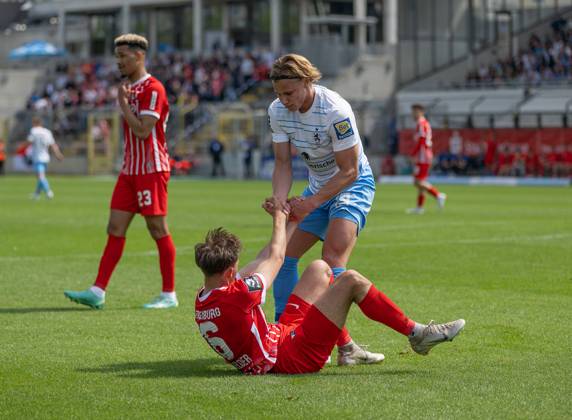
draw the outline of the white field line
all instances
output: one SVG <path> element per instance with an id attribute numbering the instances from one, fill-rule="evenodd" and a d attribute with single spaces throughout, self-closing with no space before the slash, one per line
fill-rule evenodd
<path id="1" fill-rule="evenodd" d="M 476 244 L 499 243 L 537 242 L 541 241 L 548 242 L 572 237 L 572 233 L 557 233 L 555 234 L 534 235 L 512 236 L 503 236 L 484 238 L 472 238 L 454 240 L 434 241 L 430 240 L 424 241 L 398 242 L 389 243 L 367 244 L 358 245 L 358 247 L 368 249 L 402 247 L 414 247 L 424 245 L 447 244 L 452 244 L 467 245 Z M 79 254 L 44 256 L 0 256 L 0 262 L 17 262 L 52 259 L 93 259 L 98 260 L 102 254 L 89 253 L 91 254 Z M 149 251 L 129 252 L 124 252 L 123 257 L 157 257 L 157 250 L 147 250 Z M 194 253 L 194 246 L 177 246 L 177 255 L 188 255 Z M 254 244 L 267 242 L 265 237 L 260 239 L 255 239 L 243 242 Z"/>
<path id="2" fill-rule="evenodd" d="M 426 245 L 447 244 L 458 244 L 462 245 L 496 243 L 500 244 L 505 243 L 533 242 L 546 241 L 552 241 L 572 237 L 572 233 L 557 233 L 555 234 L 536 235 L 516 236 L 503 236 L 484 238 L 474 238 L 438 241 L 429 240 L 423 241 L 416 241 L 406 242 L 390 243 L 368 244 L 360 245 L 361 248 L 381 248 L 402 247 Z"/>
<path id="3" fill-rule="evenodd" d="M 409 230 L 426 229 L 447 227 L 460 226 L 469 228 L 473 226 L 492 226 L 505 225 L 507 221 L 492 221 L 474 222 L 460 221 L 458 222 L 446 222 L 442 223 L 436 222 L 415 224 L 415 223 L 391 225 L 385 226 L 374 226 L 366 225 L 363 232 L 366 233 L 372 231 L 392 231 Z"/>

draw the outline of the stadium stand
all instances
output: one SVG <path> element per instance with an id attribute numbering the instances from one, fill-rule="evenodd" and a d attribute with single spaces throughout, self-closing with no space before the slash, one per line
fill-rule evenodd
<path id="1" fill-rule="evenodd" d="M 164 83 L 171 103 L 180 104 L 195 100 L 217 101 L 226 100 L 234 101 L 257 82 L 267 79 L 270 66 L 275 56 L 267 52 L 251 53 L 240 51 L 220 51 L 208 56 L 186 57 L 182 54 L 162 54 L 151 61 L 150 72 Z M 120 81 L 114 62 L 99 60 L 89 60 L 76 63 L 64 62 L 58 65 L 53 75 L 40 86 L 29 99 L 28 108 L 38 111 L 49 109 L 80 107 L 95 108 L 115 105 L 117 94 L 117 86 Z"/>
<path id="2" fill-rule="evenodd" d="M 503 85 L 509 82 L 517 82 L 535 85 L 554 81 L 558 82 L 572 80 L 572 29 L 566 19 L 558 19 L 551 23 L 553 32 L 543 40 L 535 33 L 531 34 L 528 43 L 528 48 L 520 51 L 515 56 L 502 58 L 489 65 L 481 64 L 478 69 L 468 72 L 466 79 L 466 87 L 478 86 L 482 84 L 489 85 Z"/>

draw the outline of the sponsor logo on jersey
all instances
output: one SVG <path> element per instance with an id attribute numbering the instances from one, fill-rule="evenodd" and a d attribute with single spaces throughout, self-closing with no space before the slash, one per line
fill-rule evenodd
<path id="1" fill-rule="evenodd" d="M 150 110 L 154 111 L 156 107 L 157 102 L 158 92 L 156 91 L 152 91 L 150 104 L 149 106 Z"/>
<path id="2" fill-rule="evenodd" d="M 352 126 L 349 118 L 347 118 L 343 120 L 334 124 L 334 128 L 336 133 L 337 139 L 342 140 L 353 135 L 354 134 Z"/>
<path id="3" fill-rule="evenodd" d="M 255 276 L 251 276 L 244 279 L 244 281 L 248 288 L 249 292 L 253 292 L 255 291 L 262 290 L 263 288 L 262 282 L 257 278 Z"/>

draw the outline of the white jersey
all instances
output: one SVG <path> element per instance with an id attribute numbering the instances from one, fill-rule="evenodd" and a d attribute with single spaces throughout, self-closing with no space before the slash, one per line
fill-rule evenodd
<path id="1" fill-rule="evenodd" d="M 33 127 L 30 132 L 28 136 L 28 140 L 31 144 L 32 150 L 31 156 L 34 163 L 48 163 L 50 160 L 49 147 L 55 143 L 55 141 L 51 131 L 43 127 Z"/>
<path id="2" fill-rule="evenodd" d="M 369 170 L 369 164 L 363 149 L 354 114 L 348 102 L 342 98 L 339 94 L 320 85 L 314 85 L 315 91 L 314 103 L 306 113 L 290 112 L 277 98 L 268 108 L 269 121 L 272 132 L 272 141 L 278 143 L 289 142 L 295 146 L 299 155 L 309 169 L 309 186 L 312 193 L 316 193 L 339 171 L 334 153 L 359 145 L 359 162 L 360 174 L 365 170 Z"/>

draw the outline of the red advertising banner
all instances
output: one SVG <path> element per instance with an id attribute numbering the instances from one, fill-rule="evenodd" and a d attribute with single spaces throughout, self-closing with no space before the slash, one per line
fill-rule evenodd
<path id="1" fill-rule="evenodd" d="M 552 176 L 569 176 L 572 171 L 572 128 L 545 128 L 541 129 L 433 129 L 433 151 L 436 162 L 460 156 L 470 160 L 475 159 L 479 161 L 484 168 L 488 168 L 490 173 L 503 175 L 518 172 L 529 175 Z M 414 130 L 400 130 L 399 153 L 410 156 L 415 146 L 414 137 Z M 514 171 L 517 166 L 522 169 Z"/>
<path id="2" fill-rule="evenodd" d="M 455 153 L 455 149 L 462 148 L 462 154 L 470 156 L 474 154 L 483 153 L 487 147 L 487 143 L 493 143 L 498 149 L 507 148 L 525 152 L 548 153 L 563 151 L 572 146 L 572 128 L 546 128 L 542 129 L 461 129 L 457 130 L 447 129 L 433 129 L 433 150 L 435 156 L 445 153 Z M 413 137 L 414 129 L 400 130 L 399 154 L 410 155 L 415 145 Z"/>

